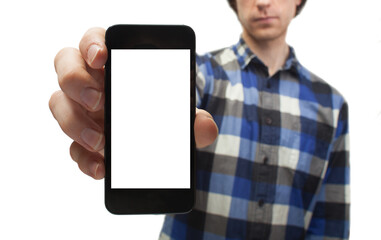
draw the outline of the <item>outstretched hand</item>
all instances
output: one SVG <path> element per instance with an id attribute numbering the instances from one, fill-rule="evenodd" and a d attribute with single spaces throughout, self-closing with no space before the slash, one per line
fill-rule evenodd
<path id="1" fill-rule="evenodd" d="M 86 32 L 79 44 L 79 49 L 71 48 L 65 48 L 58 52 L 54 61 L 55 68 L 61 90 L 54 92 L 50 98 L 49 105 L 51 111 L 61 128 L 73 141 L 70 147 L 70 154 L 73 160 L 78 163 L 79 168 L 86 174 L 96 179 L 101 179 L 105 176 L 104 155 L 104 147 L 105 143 L 104 134 L 104 66 L 107 60 L 107 49 L 105 43 L 105 30 L 101 28 L 92 28 Z M 217 127 L 211 115 L 207 111 L 196 109 L 196 116 L 194 125 L 196 146 L 201 149 L 213 143 L 218 133 Z"/>

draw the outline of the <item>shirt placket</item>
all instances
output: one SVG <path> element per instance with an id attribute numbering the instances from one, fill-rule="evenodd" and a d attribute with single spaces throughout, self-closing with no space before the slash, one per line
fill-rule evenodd
<path id="1" fill-rule="evenodd" d="M 253 178 L 254 196 L 253 209 L 254 215 L 252 220 L 257 223 L 265 223 L 259 225 L 260 227 L 254 227 L 251 235 L 256 238 L 266 239 L 270 229 L 268 223 L 270 223 L 272 215 L 270 202 L 273 197 L 268 194 L 271 194 L 270 183 L 273 177 L 269 164 L 274 157 L 274 148 L 269 144 L 262 144 L 265 143 L 270 143 L 274 142 L 274 128 L 271 127 L 274 120 L 269 111 L 260 111 L 258 116 L 259 124 L 259 144 L 256 153 L 255 166 Z M 274 99 L 273 95 L 268 93 L 271 91 L 271 79 L 264 77 L 261 79 L 262 83 L 258 86 L 260 90 L 258 107 L 261 109 L 270 110 L 274 109 Z M 267 94 L 264 93 L 265 90 Z"/>

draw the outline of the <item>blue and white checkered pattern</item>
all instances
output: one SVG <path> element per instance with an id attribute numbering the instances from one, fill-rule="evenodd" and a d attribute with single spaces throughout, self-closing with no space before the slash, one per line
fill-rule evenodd
<path id="1" fill-rule="evenodd" d="M 307 70 L 297 61 L 292 48 L 288 59 L 283 68 L 270 78 L 266 67 L 250 50 L 241 38 L 238 44 L 197 58 L 198 73 L 197 80 L 197 91 L 198 107 L 206 110 L 212 114 L 219 128 L 219 134 L 214 144 L 198 151 L 196 166 L 197 191 L 195 209 L 188 214 L 170 215 L 166 217 L 160 239 L 208 239 L 212 240 L 237 239 L 347 239 L 349 235 L 349 157 L 348 134 L 348 111 L 346 102 L 340 94 L 321 79 Z"/>

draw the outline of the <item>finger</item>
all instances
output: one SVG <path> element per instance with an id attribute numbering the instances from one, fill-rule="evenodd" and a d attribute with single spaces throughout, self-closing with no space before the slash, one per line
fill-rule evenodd
<path id="1" fill-rule="evenodd" d="M 105 174 L 105 169 L 103 157 L 98 153 L 89 151 L 84 148 L 79 144 L 77 142 L 73 142 L 70 147 L 70 154 L 72 158 L 78 165 L 81 171 L 86 174 L 98 180 L 104 178 Z"/>
<path id="2" fill-rule="evenodd" d="M 57 74 L 60 87 L 65 93 L 69 97 L 90 111 L 97 111 L 103 108 L 104 102 L 103 69 L 99 70 L 93 70 L 88 68 L 79 51 L 79 50 L 72 48 L 64 48 L 56 55 L 54 63 Z"/>
<path id="3" fill-rule="evenodd" d="M 104 126 L 104 109 L 101 110 L 96 112 L 88 112 L 87 115 L 92 119 L 100 126 Z"/>
<path id="4" fill-rule="evenodd" d="M 65 95 L 62 91 L 56 91 L 51 97 L 49 104 L 50 109 L 53 115 L 57 121 L 63 131 L 72 139 L 77 142 L 89 151 L 94 152 L 99 151 L 104 148 L 105 141 L 103 131 L 103 125 L 99 125 L 92 119 L 87 115 L 87 111 L 78 104 Z"/>
<path id="5" fill-rule="evenodd" d="M 194 127 L 195 131 L 195 139 L 197 148 L 203 148 L 212 144 L 215 140 L 218 134 L 218 128 L 212 117 L 209 113 L 204 110 L 196 109 L 196 115 Z"/>
<path id="6" fill-rule="evenodd" d="M 79 45 L 79 49 L 82 55 L 83 59 L 85 59 L 87 63 L 91 68 L 96 69 L 102 69 L 106 62 L 107 58 L 107 49 L 105 43 L 105 29 L 101 28 L 91 28 L 86 32 L 81 40 Z"/>

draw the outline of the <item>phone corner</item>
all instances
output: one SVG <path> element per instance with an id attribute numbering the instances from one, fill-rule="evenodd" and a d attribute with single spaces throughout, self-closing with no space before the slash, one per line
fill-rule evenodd
<path id="1" fill-rule="evenodd" d="M 108 212 L 114 215 L 120 215 L 120 214 L 110 201 L 109 202 L 106 198 L 105 201 L 105 207 Z"/>

